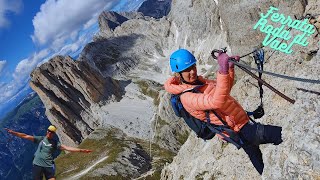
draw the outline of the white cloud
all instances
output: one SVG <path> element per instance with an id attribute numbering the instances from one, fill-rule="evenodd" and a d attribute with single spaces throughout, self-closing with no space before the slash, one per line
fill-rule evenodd
<path id="1" fill-rule="evenodd" d="M 59 45 L 61 46 L 66 39 L 70 37 L 70 34 L 76 31 L 77 33 L 87 23 L 91 24 L 90 20 L 95 17 L 104 10 L 110 9 L 114 6 L 120 2 L 120 0 L 61 0 L 48 0 L 43 4 L 41 5 L 40 12 L 37 13 L 33 20 L 34 30 L 34 34 L 31 36 L 34 42 L 38 43 L 42 45 L 52 41 L 58 39 L 59 42 L 55 42 L 55 46 Z"/>
<path id="2" fill-rule="evenodd" d="M 0 104 L 7 102 L 18 94 L 21 90 L 26 88 L 28 85 L 29 76 L 31 72 L 42 60 L 46 58 L 50 55 L 50 51 L 47 49 L 45 49 L 33 54 L 31 57 L 21 60 L 17 66 L 12 76 L 13 80 L 7 83 L 0 83 Z"/>
<path id="3" fill-rule="evenodd" d="M 121 4 L 120 2 L 117 6 L 115 6 L 113 10 L 118 11 L 134 11 L 138 10 L 138 9 L 145 0 L 121 0 Z"/>
<path id="4" fill-rule="evenodd" d="M 9 13 L 16 13 L 16 14 L 20 12 L 23 6 L 22 1 L 23 0 L 0 0 L 0 28 L 2 27 L 6 27 L 11 24 L 10 23 L 6 16 Z"/>
<path id="5" fill-rule="evenodd" d="M 92 41 L 93 37 L 96 32 L 98 32 L 98 28 L 93 26 L 91 26 L 91 27 L 85 30 L 86 31 L 81 31 L 81 35 L 78 36 L 77 40 L 74 40 L 74 42 L 67 44 L 63 47 L 60 50 L 57 54 L 64 55 L 73 55 L 77 52 L 81 51 L 85 45 Z"/>
<path id="6" fill-rule="evenodd" d="M 40 62 L 49 55 L 50 51 L 48 49 L 44 49 L 39 52 L 35 53 L 30 57 L 19 62 L 18 65 L 17 65 L 14 73 L 13 76 L 15 83 L 21 83 L 26 81 L 29 77 L 30 72 L 36 67 L 39 62 Z"/>
<path id="7" fill-rule="evenodd" d="M 25 86 L 26 82 L 25 83 L 21 82 L 18 82 L 12 81 L 8 83 L 1 82 L 3 83 L 0 83 L 0 105 L 5 103 L 6 102 L 10 101 L 10 99 L 11 99 L 20 91 L 23 86 Z"/>
<path id="8" fill-rule="evenodd" d="M 96 23 L 97 23 L 97 20 L 98 22 L 97 16 L 95 16 L 92 18 L 84 24 L 83 28 L 86 29 L 87 29 Z"/>
<path id="9" fill-rule="evenodd" d="M 2 62 L 0 59 L 0 73 L 1 75 L 2 71 L 4 68 L 7 62 L 8 61 L 3 60 Z"/>
<path id="10" fill-rule="evenodd" d="M 22 93 L 30 92 L 30 88 L 28 83 L 27 81 L 23 84 L 19 85 L 19 87 L 16 86 L 16 83 L 12 82 L 7 84 L 4 83 L 4 87 L 3 85 L 2 87 L 0 82 L 0 91 L 4 93 L 1 93 L 0 95 L 0 105 L 4 105 L 4 106 L 0 106 L 0 112 L 5 106 L 5 104 L 8 103 L 16 101 L 18 97 L 24 94 Z"/>

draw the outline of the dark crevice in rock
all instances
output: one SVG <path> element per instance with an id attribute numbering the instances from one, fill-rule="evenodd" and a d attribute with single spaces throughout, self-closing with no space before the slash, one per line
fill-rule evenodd
<path id="1" fill-rule="evenodd" d="M 138 148 L 133 148 L 133 152 L 134 153 L 130 154 L 128 161 L 129 160 L 131 164 L 137 167 L 138 167 L 138 171 L 141 175 L 142 174 L 150 170 L 152 166 L 151 165 L 151 158 L 142 148 L 139 144 L 137 144 Z"/>
<path id="2" fill-rule="evenodd" d="M 81 142 L 84 137 L 82 137 L 81 131 L 75 127 L 74 122 L 71 122 L 63 116 L 60 112 L 55 109 L 49 109 L 50 113 L 54 115 L 55 117 L 59 118 L 59 124 L 61 124 L 64 129 L 64 133 L 66 133 L 72 140 L 78 144 Z"/>
<path id="3" fill-rule="evenodd" d="M 147 0 L 145 1 L 144 1 L 138 10 L 138 12 L 140 12 L 144 14 L 146 16 L 154 17 L 154 18 L 158 19 L 168 15 L 171 9 L 171 1 L 173 0 L 165 0 L 161 1 L 157 0 Z"/>

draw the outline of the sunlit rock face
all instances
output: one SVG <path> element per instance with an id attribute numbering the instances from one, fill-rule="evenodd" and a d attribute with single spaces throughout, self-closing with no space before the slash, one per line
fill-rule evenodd
<path id="1" fill-rule="evenodd" d="M 46 109 L 46 114 L 52 123 L 56 125 L 61 139 L 65 142 L 78 144 L 92 131 L 101 124 L 100 120 L 93 117 L 92 112 L 90 108 L 92 104 L 101 103 L 118 99 L 120 98 L 120 90 L 118 82 L 110 78 L 103 78 L 97 71 L 92 68 L 85 62 L 75 61 L 69 57 L 56 56 L 44 64 L 37 68 L 32 72 L 30 85 L 38 94 L 45 105 Z"/>

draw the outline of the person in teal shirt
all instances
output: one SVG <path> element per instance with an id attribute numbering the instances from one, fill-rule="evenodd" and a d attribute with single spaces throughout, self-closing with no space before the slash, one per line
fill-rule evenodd
<path id="1" fill-rule="evenodd" d="M 9 133 L 21 138 L 26 139 L 32 141 L 36 144 L 38 144 L 38 146 L 37 150 L 34 155 L 32 172 L 34 180 L 42 180 L 43 176 L 44 175 L 46 179 L 51 180 L 55 180 L 55 172 L 54 157 L 53 157 L 55 152 L 59 150 L 65 150 L 71 152 L 78 152 L 89 153 L 93 151 L 91 150 L 85 149 L 81 149 L 67 146 L 60 143 L 60 141 L 54 138 L 57 129 L 54 125 L 50 125 L 47 130 L 46 136 L 34 136 L 28 135 L 24 133 L 18 132 L 16 132 L 10 129 L 5 128 L 8 132 Z"/>

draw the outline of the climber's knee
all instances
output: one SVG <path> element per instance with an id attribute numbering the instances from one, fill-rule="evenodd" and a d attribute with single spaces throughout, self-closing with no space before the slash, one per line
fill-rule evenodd
<path id="1" fill-rule="evenodd" d="M 266 125 L 250 121 L 239 131 L 241 136 L 247 144 L 257 145 L 262 144 L 272 143 L 276 145 L 281 144 L 282 140 L 281 134 L 282 128 L 278 126 Z"/>

